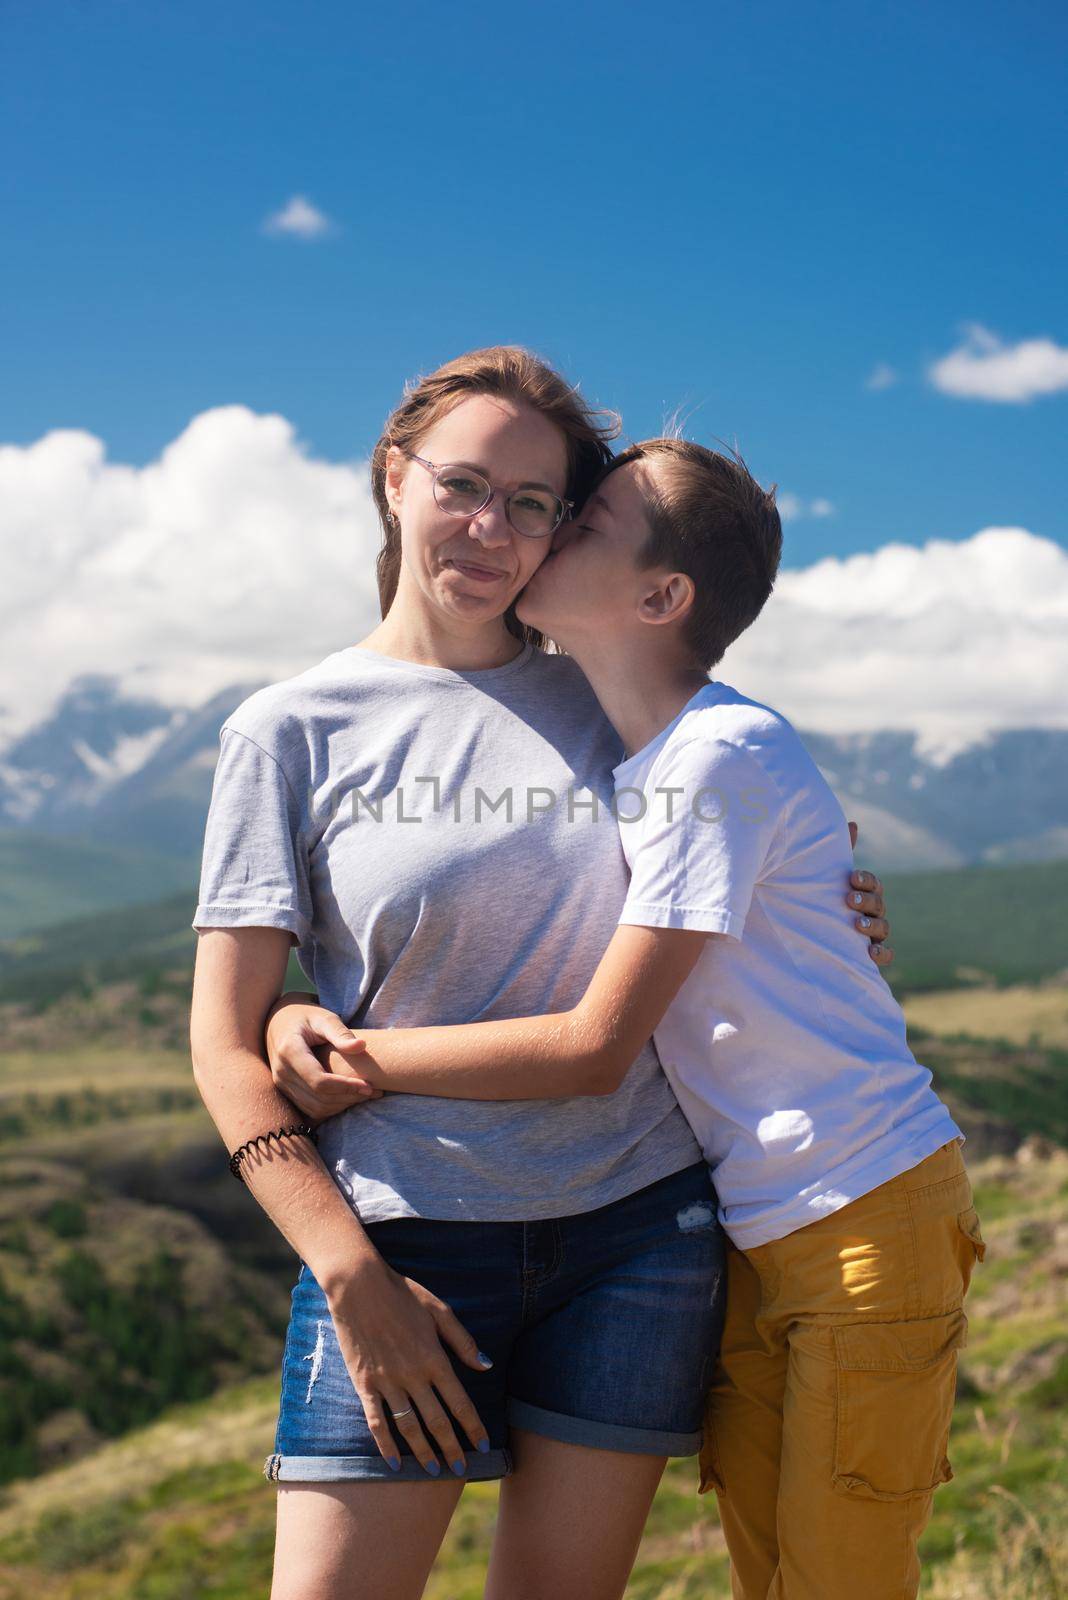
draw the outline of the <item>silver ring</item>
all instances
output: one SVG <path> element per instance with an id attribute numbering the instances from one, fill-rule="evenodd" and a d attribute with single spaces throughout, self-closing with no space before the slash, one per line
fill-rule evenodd
<path id="1" fill-rule="evenodd" d="M 391 1414 L 394 1419 L 400 1418 L 413 1412 L 415 1407 L 410 1406 L 403 1411 L 391 1411 Z"/>

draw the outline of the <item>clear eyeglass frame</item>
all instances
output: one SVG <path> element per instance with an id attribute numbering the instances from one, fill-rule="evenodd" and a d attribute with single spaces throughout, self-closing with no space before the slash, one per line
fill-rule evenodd
<path id="1" fill-rule="evenodd" d="M 446 514 L 461 517 L 474 517 L 487 509 L 499 491 L 492 486 L 485 475 L 461 463 L 435 463 L 406 450 L 408 457 L 432 472 L 435 502 Z M 460 466 L 467 476 L 485 485 L 486 496 L 476 508 L 459 512 L 442 505 L 438 493 L 439 477 L 450 468 Z M 563 499 L 551 491 L 542 491 L 557 503 L 558 513 L 552 525 L 543 533 L 530 533 L 518 526 L 512 515 L 511 501 L 524 492 L 520 489 L 504 496 L 505 516 L 510 526 L 523 537 L 537 539 L 550 538 L 574 509 L 574 502 Z"/>

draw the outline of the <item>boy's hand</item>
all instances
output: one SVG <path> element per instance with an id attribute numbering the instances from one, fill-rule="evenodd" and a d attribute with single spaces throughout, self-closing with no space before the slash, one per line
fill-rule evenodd
<path id="1" fill-rule="evenodd" d="M 365 1042 L 355 1035 L 335 1012 L 311 1003 L 304 993 L 286 993 L 279 998 L 268 1013 L 265 1030 L 265 1047 L 274 1083 L 281 1093 L 313 1121 L 320 1121 L 367 1100 L 381 1097 L 382 1091 L 363 1078 L 350 1060 L 365 1049 Z"/>
<path id="2" fill-rule="evenodd" d="M 855 869 L 849 877 L 850 889 L 846 895 L 846 903 L 855 914 L 854 920 L 857 930 L 866 934 L 869 940 L 869 955 L 881 968 L 890 965 L 894 958 L 894 951 L 884 943 L 889 933 L 890 925 L 885 916 L 884 890 L 880 881 L 872 872 Z M 849 821 L 848 826 L 852 846 L 855 851 L 859 830 L 856 821 Z"/>

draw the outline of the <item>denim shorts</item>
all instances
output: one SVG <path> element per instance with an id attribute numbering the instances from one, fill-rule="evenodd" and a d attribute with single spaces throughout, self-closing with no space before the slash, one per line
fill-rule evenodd
<path id="1" fill-rule="evenodd" d="M 366 1225 L 367 1234 L 389 1265 L 444 1299 L 495 1365 L 485 1373 L 468 1367 L 444 1347 L 489 1434 L 490 1451 L 479 1453 L 456 1423 L 469 1480 L 501 1478 L 511 1472 L 510 1425 L 559 1441 L 628 1452 L 673 1456 L 696 1454 L 701 1444 L 704 1401 L 718 1352 L 724 1316 L 725 1246 L 708 1167 L 701 1161 L 593 1211 L 546 1220 L 490 1222 L 402 1218 Z M 343 1361 L 326 1297 L 305 1263 L 294 1287 L 283 1361 L 280 1404 L 274 1450 L 263 1465 L 267 1479 L 287 1481 L 346 1480 L 427 1481 L 427 1474 L 400 1433 L 393 1429 L 401 1470 L 389 1469 L 368 1428 L 362 1404 Z"/>

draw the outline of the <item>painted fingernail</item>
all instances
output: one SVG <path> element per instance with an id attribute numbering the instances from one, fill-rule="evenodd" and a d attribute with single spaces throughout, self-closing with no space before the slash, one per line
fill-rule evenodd
<path id="1" fill-rule="evenodd" d="M 390 1456 L 386 1458 L 388 1466 L 394 1471 L 399 1471 L 401 1464 L 399 1458 Z"/>
<path id="2" fill-rule="evenodd" d="M 863 895 L 859 893 L 854 893 L 853 898 L 854 904 L 858 906 L 862 904 Z"/>
<path id="3" fill-rule="evenodd" d="M 492 1358 L 482 1351 L 477 1351 L 477 1358 L 484 1367 L 491 1367 L 493 1364 Z"/>
<path id="4" fill-rule="evenodd" d="M 868 929 L 871 925 L 871 919 L 866 916 L 862 916 L 859 920 L 859 926 L 863 929 Z"/>
<path id="5" fill-rule="evenodd" d="M 464 1475 L 466 1464 L 462 1458 L 451 1463 L 451 1469 L 453 1473 L 459 1476 Z"/>
<path id="6" fill-rule="evenodd" d="M 440 1464 L 435 1460 L 425 1464 L 425 1469 L 431 1476 L 436 1477 L 440 1474 Z"/>
<path id="7" fill-rule="evenodd" d="M 483 1453 L 488 1453 L 491 1448 L 490 1443 L 488 1439 L 483 1439 L 478 1442 L 477 1449 Z"/>

